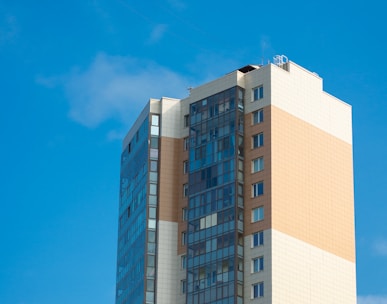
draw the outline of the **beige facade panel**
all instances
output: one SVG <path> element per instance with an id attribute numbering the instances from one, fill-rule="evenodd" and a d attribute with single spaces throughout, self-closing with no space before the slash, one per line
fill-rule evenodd
<path id="1" fill-rule="evenodd" d="M 271 246 L 272 255 L 271 260 L 272 281 L 271 283 L 272 301 L 261 303 L 280 304 L 286 303 L 307 304 L 325 304 L 329 303 L 352 304 L 356 303 L 356 267 L 354 263 L 319 248 L 301 240 L 290 236 L 274 229 L 271 232 L 271 244 L 264 244 Z"/>
<path id="2" fill-rule="evenodd" d="M 352 163 L 352 146 L 346 142 L 272 105 L 271 110 L 271 196 L 272 201 L 271 212 L 272 217 L 271 228 L 303 241 L 352 262 L 355 261 L 353 172 Z"/>

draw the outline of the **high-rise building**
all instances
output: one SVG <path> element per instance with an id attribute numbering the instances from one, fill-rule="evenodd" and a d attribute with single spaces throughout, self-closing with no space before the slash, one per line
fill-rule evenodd
<path id="1" fill-rule="evenodd" d="M 182 99 L 163 98 L 150 100 L 123 141 L 121 168 L 116 304 L 169 304 L 238 303 L 283 304 L 356 303 L 355 247 L 351 107 L 347 104 L 323 91 L 322 78 L 290 61 L 283 56 L 277 56 L 274 63 L 262 66 L 248 65 L 215 80 L 190 90 L 189 97 Z"/>

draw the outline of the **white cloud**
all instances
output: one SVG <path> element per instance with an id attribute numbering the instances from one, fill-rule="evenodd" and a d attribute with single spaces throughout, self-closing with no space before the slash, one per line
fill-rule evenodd
<path id="1" fill-rule="evenodd" d="M 39 84 L 48 88 L 53 88 L 58 85 L 60 84 L 60 78 L 58 77 L 46 77 L 41 75 L 37 75 L 35 78 L 35 82 Z"/>
<path id="2" fill-rule="evenodd" d="M 75 121 L 87 127 L 95 127 L 110 119 L 117 119 L 125 125 L 130 125 L 150 98 L 170 97 L 181 98 L 188 94 L 187 88 L 190 84 L 188 79 L 160 65 L 128 56 L 110 56 L 100 52 L 86 70 L 75 69 L 67 75 L 58 77 L 37 77 L 36 82 L 49 87 L 59 84 L 64 87 L 70 106 L 69 117 Z M 107 136 L 111 139 L 118 137 L 118 133 L 113 132 Z"/>
<path id="3" fill-rule="evenodd" d="M 179 0 L 167 0 L 168 3 L 173 7 L 177 9 L 183 9 L 187 6 L 186 5 L 183 1 Z"/>
<path id="4" fill-rule="evenodd" d="M 383 256 L 387 256 L 387 239 L 382 239 L 382 238 L 375 241 L 374 240 L 373 246 L 374 252 L 378 255 Z"/>
<path id="5" fill-rule="evenodd" d="M 122 126 L 118 125 L 116 130 L 111 130 L 107 135 L 107 140 L 114 140 L 122 137 L 150 98 L 159 98 L 164 97 L 183 98 L 188 95 L 187 87 L 194 87 L 198 84 L 201 84 L 235 70 L 241 66 L 237 61 L 225 58 L 218 54 L 203 54 L 184 67 L 192 76 L 199 75 L 198 77 L 190 77 L 184 76 L 165 67 L 150 61 L 127 56 L 113 56 L 102 53 L 98 53 L 87 68 L 74 67 L 68 74 L 47 77 L 37 74 L 35 82 L 48 88 L 63 87 L 69 104 L 69 118 L 89 128 L 95 128 L 104 122 L 112 120 L 120 122 Z"/>
<path id="6" fill-rule="evenodd" d="M 366 296 L 358 296 L 357 299 L 357 304 L 387 304 L 387 296 L 382 296 L 368 295 Z"/>
<path id="7" fill-rule="evenodd" d="M 167 25 L 163 24 L 159 24 L 154 27 L 148 40 L 148 44 L 153 44 L 161 40 L 165 33 L 167 29 Z"/>
<path id="8" fill-rule="evenodd" d="M 107 140 L 109 141 L 122 140 L 127 132 L 127 130 L 110 130 L 107 134 Z"/>
<path id="9" fill-rule="evenodd" d="M 6 42 L 13 41 L 17 36 L 19 32 L 19 25 L 15 16 L 9 14 L 4 16 L 0 19 L 0 43 L 2 42 Z"/>

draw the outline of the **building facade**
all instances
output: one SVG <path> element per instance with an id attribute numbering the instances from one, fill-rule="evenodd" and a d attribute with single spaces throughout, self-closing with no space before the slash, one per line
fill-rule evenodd
<path id="1" fill-rule="evenodd" d="M 355 244 L 351 106 L 323 91 L 322 80 L 317 74 L 308 71 L 279 55 L 274 63 L 263 66 L 249 65 L 192 90 L 186 99 L 163 98 L 150 100 L 123 141 L 119 217 L 116 304 L 197 304 L 207 303 L 226 304 L 258 303 L 262 304 L 303 303 L 356 303 Z"/>

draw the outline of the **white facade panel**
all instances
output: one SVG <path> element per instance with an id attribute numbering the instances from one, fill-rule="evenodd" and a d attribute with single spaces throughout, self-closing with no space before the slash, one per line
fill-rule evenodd
<path id="1" fill-rule="evenodd" d="M 322 86 L 322 79 L 316 75 L 289 61 L 289 72 L 275 65 L 270 65 L 271 71 L 271 104 L 291 114 L 350 144 L 352 144 L 352 119 L 351 106 L 331 96 L 323 91 Z"/>
<path id="2" fill-rule="evenodd" d="M 237 70 L 226 75 L 222 77 L 190 90 L 190 96 L 186 98 L 191 103 L 195 102 L 207 97 L 218 93 L 238 85 L 244 88 L 244 73 Z"/>
<path id="3" fill-rule="evenodd" d="M 180 125 L 181 127 L 179 128 L 180 132 L 180 138 L 184 138 L 189 136 L 189 128 L 184 126 L 184 117 L 185 115 L 189 115 L 189 100 L 187 99 L 182 99 L 180 103 L 181 110 L 180 119 Z"/>
<path id="4" fill-rule="evenodd" d="M 271 78 L 270 74 L 272 66 L 268 65 L 252 71 L 246 74 L 245 77 L 245 114 L 252 112 L 258 109 L 270 105 L 271 96 L 270 85 Z M 253 89 L 260 86 L 264 87 L 263 88 L 263 98 L 255 101 L 253 99 Z"/>
<path id="5" fill-rule="evenodd" d="M 163 97 L 161 100 L 161 113 L 162 117 L 161 130 L 161 135 L 165 137 L 176 138 L 180 138 L 181 136 L 180 131 L 182 127 L 180 117 L 181 117 L 180 112 L 181 114 L 180 100 L 178 99 L 167 98 Z"/>
<path id="6" fill-rule="evenodd" d="M 244 303 L 271 304 L 271 294 L 272 268 L 271 253 L 272 249 L 271 242 L 271 230 L 264 230 L 264 244 L 256 247 L 252 249 L 252 235 L 245 236 L 244 239 Z M 264 297 L 257 299 L 253 300 L 251 294 L 252 285 L 260 282 L 264 282 Z M 264 257 L 264 268 L 261 272 L 253 273 L 252 268 L 252 260 L 258 257 Z"/>
<path id="7" fill-rule="evenodd" d="M 272 304 L 280 304 L 284 303 L 293 304 L 324 304 L 329 303 L 352 304 L 356 303 L 356 286 L 355 263 L 349 261 L 278 231 L 271 230 L 272 238 L 271 244 L 272 248 Z"/>
<path id="8" fill-rule="evenodd" d="M 177 254 L 178 230 L 178 225 L 176 222 L 160 221 L 158 222 L 157 263 L 157 285 L 156 289 L 157 293 L 157 298 L 156 302 L 159 304 L 172 304 L 176 303 L 179 292 L 179 286 L 177 283 L 177 279 L 179 272 L 179 262 Z"/>

